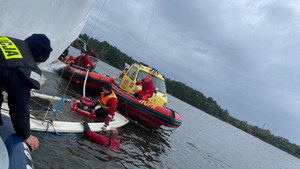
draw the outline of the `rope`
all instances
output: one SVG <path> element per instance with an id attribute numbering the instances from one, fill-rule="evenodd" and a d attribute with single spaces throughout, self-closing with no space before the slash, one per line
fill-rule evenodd
<path id="1" fill-rule="evenodd" d="M 126 116 L 124 116 L 126 119 L 134 123 L 147 130 L 147 131 L 151 131 L 149 129 L 140 124 L 136 121 L 130 118 L 129 119 L 128 112 L 128 108 L 127 103 L 129 99 L 126 100 L 126 101 L 122 103 L 117 105 L 118 106 L 125 104 L 126 106 L 126 112 L 125 110 Z"/>
<path id="2" fill-rule="evenodd" d="M 58 135 L 60 134 L 56 131 L 54 124 L 53 126 L 53 121 L 51 120 L 41 120 L 33 116 L 30 116 L 31 119 L 40 120 L 38 121 L 46 122 L 47 123 L 47 127 L 45 131 L 47 132 L 49 128 L 49 123 L 53 128 L 54 132 Z M 1 110 L 10 111 L 8 109 L 2 108 L 1 109 Z"/>
<path id="3" fill-rule="evenodd" d="M 58 88 L 61 82 L 62 77 L 64 70 L 63 68 L 62 71 L 63 72 L 61 72 L 59 80 L 56 87 L 55 94 L 54 92 L 53 97 L 55 97 L 58 91 Z M 68 88 L 73 77 L 75 72 L 73 72 L 67 86 L 63 94 L 64 95 L 68 89 Z M 76 66 L 80 66 L 79 65 L 81 58 L 82 57 L 80 57 L 76 65 Z"/>
<path id="4" fill-rule="evenodd" d="M 157 0 L 155 0 L 155 2 L 152 13 L 150 21 L 147 32 L 145 41 L 143 47 L 142 53 L 141 56 L 143 57 L 146 44 L 148 37 L 149 32 L 152 21 L 152 20 L 154 13 L 157 2 Z"/>
<path id="5" fill-rule="evenodd" d="M 94 24 L 94 25 L 90 33 L 90 35 L 86 43 L 86 47 L 92 35 L 92 31 L 93 32 L 96 25 L 96 23 L 97 23 L 99 18 L 106 3 L 106 0 L 105 0 L 101 8 L 100 12 L 99 12 L 95 23 Z"/>
<path id="6" fill-rule="evenodd" d="M 63 68 L 62 70 L 59 81 L 58 81 L 55 92 L 53 95 L 53 97 L 55 97 L 58 91 L 58 87 L 61 81 L 64 70 Z"/>
<path id="7" fill-rule="evenodd" d="M 44 109 L 46 109 L 46 114 L 45 112 L 44 120 L 45 120 L 48 114 L 49 110 L 52 111 L 52 112 L 55 116 L 56 119 L 58 119 L 52 107 L 52 105 L 51 101 L 49 101 L 49 105 L 47 106 L 45 106 L 36 101 L 31 99 L 31 101 L 40 106 L 42 107 L 40 108 L 38 108 L 34 109 L 33 107 L 29 105 L 29 106 L 32 110 L 36 110 L 45 111 Z M 34 94 L 33 95 L 34 97 Z"/>
<path id="8" fill-rule="evenodd" d="M 36 108 L 32 106 L 29 105 L 30 109 L 35 110 L 40 110 L 45 111 L 43 110 L 47 108 L 48 110 L 51 104 L 51 101 L 50 104 L 47 106 L 43 105 L 39 103 L 34 100 L 31 101 L 40 106 L 40 108 Z"/>
<path id="9" fill-rule="evenodd" d="M 31 119 L 40 120 L 38 121 L 46 122 L 47 123 L 47 127 L 45 131 L 48 132 L 49 126 L 50 124 L 53 128 L 54 132 L 58 135 L 60 134 L 56 131 L 54 124 L 53 126 L 53 121 L 51 120 L 42 120 L 37 118 L 33 116 L 30 116 Z"/>
<path id="10" fill-rule="evenodd" d="M 130 121 L 143 128 L 148 131 L 152 131 L 142 125 L 140 124 L 136 121 L 132 119 L 127 116 L 124 116 L 126 119 Z M 126 111 L 126 113 L 127 113 L 127 112 Z"/>
<path id="11" fill-rule="evenodd" d="M 67 86 L 63 94 L 63 96 L 66 92 L 68 88 L 75 73 L 75 72 L 74 70 L 71 76 Z M 78 61 L 76 66 L 78 66 L 80 62 L 81 58 L 81 56 Z M 64 72 L 64 69 L 63 70 Z"/>

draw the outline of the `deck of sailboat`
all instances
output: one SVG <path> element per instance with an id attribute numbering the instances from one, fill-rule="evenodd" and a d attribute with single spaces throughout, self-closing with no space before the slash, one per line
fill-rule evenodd
<path id="1" fill-rule="evenodd" d="M 104 122 L 96 122 L 92 119 L 81 115 L 70 109 L 70 99 L 65 99 L 57 115 L 54 114 L 55 110 L 57 107 L 61 99 L 60 97 L 54 97 L 49 95 L 36 93 L 32 93 L 31 102 L 29 107 L 30 107 L 31 116 L 30 121 L 31 130 L 36 131 L 41 131 L 63 133 L 70 133 L 68 132 L 76 133 L 83 132 L 83 126 L 78 122 L 82 121 L 86 121 L 89 123 L 91 130 L 96 132 L 102 130 L 101 128 L 104 124 Z M 107 128 L 109 130 L 112 128 L 117 128 L 122 126 L 128 123 L 128 120 L 123 116 L 119 113 L 117 111 L 114 117 L 110 124 Z M 2 105 L 2 109 L 1 113 L 6 116 L 9 116 L 8 112 L 9 108 L 5 101 Z M 48 106 L 50 102 L 50 106 Z"/>

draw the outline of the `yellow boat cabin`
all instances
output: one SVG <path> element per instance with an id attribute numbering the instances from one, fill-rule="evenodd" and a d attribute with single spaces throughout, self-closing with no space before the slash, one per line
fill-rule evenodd
<path id="1" fill-rule="evenodd" d="M 153 96 L 150 98 L 148 98 L 148 102 L 149 101 L 156 105 L 165 107 L 167 103 L 167 95 L 166 90 L 165 79 L 163 75 L 161 74 L 154 68 L 141 62 L 132 64 L 129 68 L 128 68 L 123 71 L 120 72 L 120 77 L 122 78 L 119 85 L 120 88 L 132 94 L 133 94 L 137 91 L 142 89 L 141 85 L 135 85 L 136 82 L 146 77 L 148 74 L 152 76 L 152 80 L 154 84 L 155 90 Z"/>

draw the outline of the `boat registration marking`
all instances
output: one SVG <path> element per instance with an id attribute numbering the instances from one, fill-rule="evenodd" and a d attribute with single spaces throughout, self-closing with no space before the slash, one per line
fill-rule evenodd
<path id="1" fill-rule="evenodd" d="M 141 100 L 138 102 L 144 105 L 153 109 L 157 108 L 155 107 L 157 106 L 152 103 L 148 101 L 142 100 Z"/>

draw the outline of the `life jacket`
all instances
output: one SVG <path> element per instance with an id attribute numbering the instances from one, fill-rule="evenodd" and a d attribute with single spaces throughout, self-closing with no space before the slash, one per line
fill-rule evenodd
<path id="1" fill-rule="evenodd" d="M 117 101 L 117 98 L 113 90 L 112 92 L 111 90 L 111 94 L 105 96 L 105 93 L 103 92 L 102 91 L 100 96 L 101 106 L 104 111 L 108 111 L 109 109 L 109 107 L 107 105 L 107 101 L 112 98 L 115 98 Z"/>
<path id="2" fill-rule="evenodd" d="M 25 41 L 13 38 L 0 35 L 0 66 L 2 66 L 3 67 L 5 71 L 0 71 L 0 76 L 3 77 L 8 76 L 8 71 L 7 73 L 6 69 L 16 69 L 16 68 L 28 79 L 31 84 L 32 88 L 37 89 L 41 88 L 40 87 L 41 75 L 41 71 L 36 64 L 28 44 Z"/>

